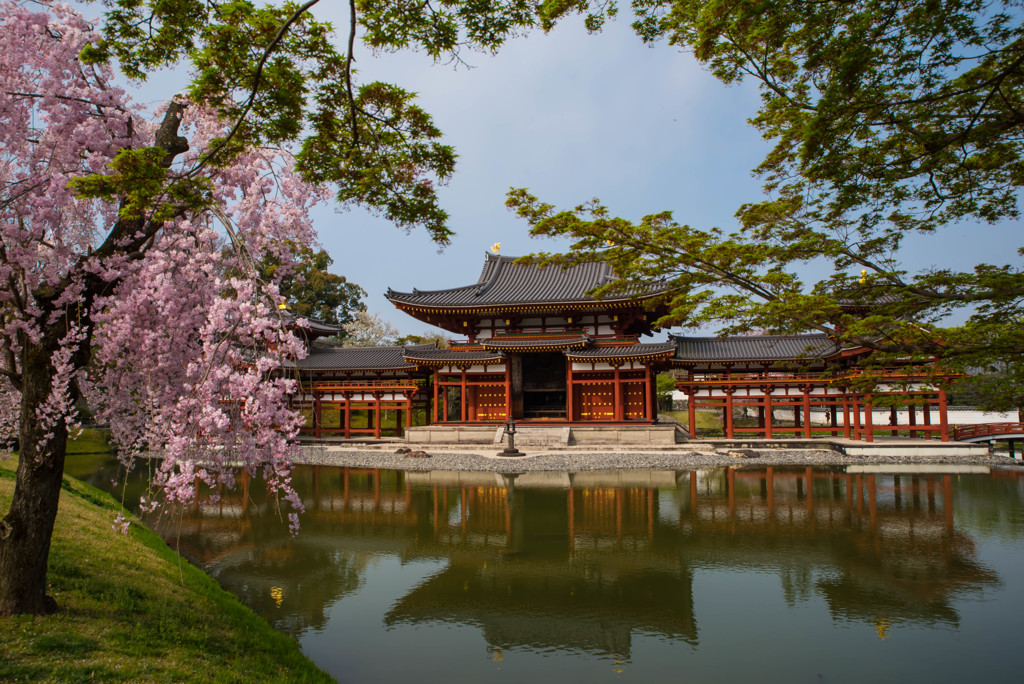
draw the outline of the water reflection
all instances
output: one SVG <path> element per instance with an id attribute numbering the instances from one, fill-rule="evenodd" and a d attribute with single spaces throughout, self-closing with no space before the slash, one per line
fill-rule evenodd
<path id="1" fill-rule="evenodd" d="M 258 484 L 242 476 L 240 492 L 197 507 L 163 532 L 224 585 L 282 630 L 297 635 L 327 627 L 331 606 L 362 588 L 378 559 L 388 556 L 431 569 L 410 588 L 400 590 L 382 619 L 386 627 L 450 625 L 478 630 L 490 648 L 589 653 L 620 660 L 631 658 L 633 637 L 642 634 L 697 646 L 702 617 L 695 608 L 694 573 L 743 570 L 774 574 L 787 605 L 822 599 L 833 621 L 871 625 L 882 639 L 897 624 L 956 627 L 961 621 L 956 600 L 1000 585 L 996 571 L 979 560 L 976 541 L 958 525 L 957 503 L 1004 534 L 1020 536 L 1021 520 L 991 513 L 977 499 L 991 500 L 994 491 L 1015 501 L 1014 511 L 1021 511 L 1021 480 L 1015 475 L 960 478 L 954 475 L 850 474 L 817 469 L 725 469 L 639 473 L 423 473 L 341 468 L 298 468 L 293 478 L 307 509 L 299 537 L 291 538 L 273 502 Z"/>

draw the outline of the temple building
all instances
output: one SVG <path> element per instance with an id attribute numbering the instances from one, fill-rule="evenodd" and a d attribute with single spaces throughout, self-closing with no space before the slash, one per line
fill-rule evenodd
<path id="1" fill-rule="evenodd" d="M 362 437 L 403 436 L 406 429 L 426 422 L 429 411 L 428 373 L 403 360 L 406 354 L 436 348 L 436 344 L 403 346 L 342 347 L 319 344 L 314 340 L 317 336 L 337 334 L 341 329 L 312 320 L 306 334 L 310 343 L 307 357 L 297 363 L 300 385 L 292 404 L 307 415 L 306 433 L 315 437 L 334 436 L 347 438 Z"/>
<path id="2" fill-rule="evenodd" d="M 667 367 L 676 350 L 675 343 L 641 343 L 640 338 L 653 332 L 652 323 L 660 314 L 652 303 L 665 289 L 659 282 L 641 291 L 598 299 L 588 293 L 615 278 L 608 264 L 586 263 L 564 269 L 516 263 L 516 258 L 487 254 L 479 279 L 473 284 L 442 290 L 399 292 L 389 290 L 386 296 L 396 307 L 423 322 L 466 337 L 447 349 L 410 349 L 403 360 L 433 374 L 433 424 L 464 424 L 515 421 L 559 423 L 652 423 L 656 421 L 655 375 Z"/>
<path id="3" fill-rule="evenodd" d="M 951 377 L 932 364 L 909 360 L 869 371 L 882 378 L 867 394 L 856 382 L 870 363 L 870 348 L 843 347 L 825 334 L 706 337 L 669 336 L 668 342 L 640 342 L 655 331 L 654 323 L 664 312 L 665 285 L 657 281 L 635 291 L 596 298 L 591 292 L 616 279 L 608 263 L 590 262 L 564 268 L 517 262 L 516 258 L 487 253 L 477 282 L 442 290 L 387 291 L 386 296 L 396 307 L 420 321 L 463 337 L 445 349 L 436 344 L 370 347 L 337 347 L 317 341 L 341 329 L 314 321 L 305 329 L 310 355 L 296 364 L 301 386 L 294 404 L 307 414 L 306 434 L 316 437 L 405 437 L 413 441 L 491 442 L 509 419 L 536 432 L 560 427 L 560 442 L 670 443 L 699 435 L 697 411 L 719 413 L 723 438 L 791 439 L 828 436 L 870 441 L 879 433 L 949 440 L 946 387 Z M 688 405 L 687 431 L 671 423 L 657 424 L 656 374 L 671 369 Z M 903 410 L 891 409 L 880 417 L 875 405 L 902 404 Z"/>
<path id="4" fill-rule="evenodd" d="M 809 438 L 824 435 L 871 442 L 877 432 L 895 436 L 902 430 L 912 437 L 949 439 L 946 385 L 950 378 L 934 365 L 908 360 L 868 371 L 865 367 L 873 350 L 863 347 L 843 347 L 825 334 L 700 337 L 669 336 L 677 346 L 673 366 L 676 370 L 676 387 L 687 395 L 689 426 L 696 426 L 696 410 L 713 409 L 722 416 L 721 431 L 725 438 Z M 906 408 L 902 411 L 890 406 L 886 422 L 878 425 L 874 404 L 884 398 L 893 398 Z M 858 390 L 856 381 L 866 371 L 881 379 L 869 394 Z M 753 422 L 736 423 L 739 408 L 757 415 Z M 900 425 L 898 416 L 905 414 L 909 421 Z M 824 420 L 812 421 L 812 411 Z"/>

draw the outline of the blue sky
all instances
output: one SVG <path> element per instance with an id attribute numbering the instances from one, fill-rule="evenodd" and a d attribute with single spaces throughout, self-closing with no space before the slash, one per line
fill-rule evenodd
<path id="1" fill-rule="evenodd" d="M 322 243 L 335 260 L 334 269 L 367 290 L 366 305 L 405 333 L 422 333 L 428 326 L 392 308 L 382 294 L 387 290 L 435 289 L 474 283 L 489 245 L 501 241 L 501 254 L 514 255 L 566 247 L 564 243 L 529 238 L 526 224 L 504 208 L 504 196 L 510 186 L 527 187 L 545 201 L 568 207 L 598 197 L 617 214 L 631 218 L 671 208 L 679 219 L 701 225 L 729 225 L 738 203 L 759 198 L 759 187 L 749 172 L 768 148 L 745 120 L 757 107 L 758 95 L 753 87 L 725 87 L 688 56 L 666 46 L 645 47 L 622 20 L 609 25 L 602 34 L 588 35 L 577 20 L 570 20 L 547 35 L 539 32 L 510 42 L 495 56 L 473 52 L 463 56 L 474 68 L 434 65 L 424 54 L 372 55 L 364 48 L 356 52 L 360 81 L 385 80 L 417 92 L 418 98 L 459 154 L 456 174 L 440 193 L 456 237 L 441 254 L 423 232 L 404 233 L 359 209 L 319 212 L 315 221 Z"/>
<path id="2" fill-rule="evenodd" d="M 566 208 L 599 197 L 614 214 L 632 219 L 669 209 L 680 222 L 703 227 L 735 228 L 734 212 L 742 203 L 761 199 L 760 185 L 751 173 L 770 147 L 745 120 L 754 114 L 760 100 L 754 83 L 726 86 L 706 72 L 691 56 L 667 45 L 643 46 L 623 16 L 596 35 L 588 35 L 579 19 L 569 19 L 547 35 L 539 32 L 508 42 L 497 55 L 467 53 L 462 56 L 473 68 L 434 63 L 427 55 L 409 53 L 376 55 L 357 43 L 358 81 L 384 80 L 413 91 L 460 156 L 455 174 L 440 194 L 456 238 L 441 254 L 424 232 L 406 233 L 358 208 L 319 210 L 314 218 L 321 242 L 335 261 L 333 269 L 367 290 L 366 306 L 405 333 L 423 333 L 428 326 L 394 309 L 384 297 L 385 290 L 438 289 L 475 282 L 488 246 L 500 240 L 502 254 L 515 256 L 567 248 L 567 244 L 529 238 L 526 224 L 504 209 L 504 196 L 510 186 L 527 187 L 543 200 Z M 916 268 L 970 266 L 978 262 L 1019 263 L 1020 234 L 1018 221 L 995 227 L 973 224 L 951 227 L 934 236 L 911 236 L 906 243 L 907 262 Z M 315 15 L 347 28 L 341 5 L 327 4 L 315 8 Z M 153 78 L 144 91 L 167 86 Z"/>

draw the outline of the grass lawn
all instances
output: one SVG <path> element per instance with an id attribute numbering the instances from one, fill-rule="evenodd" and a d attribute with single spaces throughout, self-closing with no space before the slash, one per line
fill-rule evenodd
<path id="1" fill-rule="evenodd" d="M 721 414 L 698 410 L 696 413 L 696 422 L 699 433 L 703 436 L 709 436 L 713 434 L 722 435 Z M 662 411 L 661 413 L 670 416 L 685 426 L 689 424 L 688 411 L 672 411 Z"/>
<path id="2" fill-rule="evenodd" d="M 294 640 L 274 629 L 198 569 L 178 557 L 158 536 L 134 520 L 126 535 L 111 529 L 118 505 L 109 495 L 66 476 L 50 554 L 48 578 L 51 594 L 61 608 L 54 616 L 0 618 L 0 681 L 63 682 L 161 682 L 165 681 L 254 682 L 270 681 L 319 682 L 333 681 L 302 654 Z M 0 462 L 0 512 L 6 512 L 14 487 L 15 456 Z M 89 450 L 98 447 L 96 434 L 72 448 Z"/>

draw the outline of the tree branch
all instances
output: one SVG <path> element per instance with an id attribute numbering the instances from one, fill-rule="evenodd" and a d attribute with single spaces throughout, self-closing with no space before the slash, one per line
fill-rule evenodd
<path id="1" fill-rule="evenodd" d="M 227 135 L 214 149 L 209 152 L 191 169 L 184 175 L 187 177 L 194 176 L 216 156 L 231 140 L 237 133 L 255 102 L 260 86 L 263 68 L 272 53 L 283 39 L 288 30 L 306 11 L 319 2 L 319 0 L 309 0 L 293 13 L 280 28 L 274 38 L 265 50 L 257 66 L 253 81 L 253 85 L 241 112 Z"/>
<path id="2" fill-rule="evenodd" d="M 348 39 L 348 47 L 346 55 L 345 68 L 345 78 L 347 95 L 351 112 L 351 128 L 353 139 L 353 147 L 359 147 L 359 135 L 356 117 L 357 108 L 355 103 L 351 70 L 352 65 L 357 24 L 357 17 L 355 0 L 349 0 L 350 8 L 350 29 Z"/>

